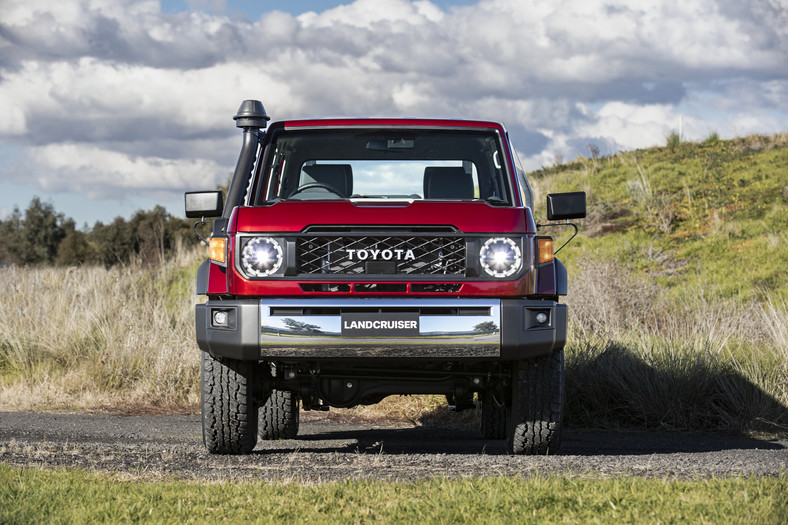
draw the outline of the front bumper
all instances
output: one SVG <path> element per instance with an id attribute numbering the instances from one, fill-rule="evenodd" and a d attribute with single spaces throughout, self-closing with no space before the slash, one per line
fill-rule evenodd
<path id="1" fill-rule="evenodd" d="M 374 359 L 491 360 L 513 361 L 546 354 L 564 346 L 566 335 L 566 306 L 550 301 L 511 299 L 373 299 L 359 298 L 267 299 L 209 301 L 196 306 L 196 333 L 199 347 L 215 356 L 244 360 L 269 361 L 299 361 L 370 358 Z M 543 323 L 538 322 L 539 313 L 545 314 Z"/>

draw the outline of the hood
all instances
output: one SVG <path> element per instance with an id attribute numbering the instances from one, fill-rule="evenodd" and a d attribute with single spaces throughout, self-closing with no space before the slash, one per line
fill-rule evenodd
<path id="1" fill-rule="evenodd" d="M 231 215 L 229 233 L 240 232 L 299 232 L 312 225 L 345 227 L 350 226 L 379 226 L 383 227 L 412 226 L 451 226 L 465 233 L 535 233 L 535 225 L 529 208 L 496 207 L 483 202 L 391 201 L 333 201 L 283 201 L 267 206 L 237 207 Z"/>

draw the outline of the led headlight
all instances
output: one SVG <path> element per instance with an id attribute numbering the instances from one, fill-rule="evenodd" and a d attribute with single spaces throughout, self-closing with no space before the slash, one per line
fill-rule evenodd
<path id="1" fill-rule="evenodd" d="M 283 252 L 281 246 L 273 238 L 254 238 L 246 243 L 243 247 L 241 252 L 240 263 L 243 271 L 250 277 L 266 277 L 271 275 L 278 271 L 282 264 L 283 260 Z"/>
<path id="2" fill-rule="evenodd" d="M 501 278 L 509 277 L 514 274 L 521 268 L 522 262 L 521 250 L 515 241 L 511 239 L 502 237 L 488 239 L 482 247 L 480 251 L 480 263 L 485 272 L 494 277 Z"/>

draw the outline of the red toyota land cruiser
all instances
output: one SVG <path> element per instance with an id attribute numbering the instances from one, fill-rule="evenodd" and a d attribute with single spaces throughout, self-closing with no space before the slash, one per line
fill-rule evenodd
<path id="1" fill-rule="evenodd" d="M 445 394 L 455 411 L 474 407 L 474 393 L 481 404 L 481 433 L 487 439 L 507 439 L 512 454 L 556 453 L 560 444 L 564 395 L 564 349 L 567 321 L 566 306 L 557 302 L 567 289 L 566 269 L 554 256 L 553 238 L 541 234 L 533 216 L 532 192 L 502 126 L 493 122 L 409 119 L 351 119 L 286 121 L 271 124 L 260 101 L 244 101 L 234 119 L 244 133 L 240 156 L 224 204 L 221 191 L 190 192 L 185 195 L 186 217 L 216 217 L 210 239 L 210 258 L 199 267 L 196 290 L 208 300 L 196 306 L 196 335 L 201 354 L 203 443 L 212 454 L 250 453 L 259 439 L 294 438 L 299 430 L 299 402 L 304 411 L 372 404 L 394 394 Z M 548 221 L 585 217 L 584 192 L 547 195 Z"/>

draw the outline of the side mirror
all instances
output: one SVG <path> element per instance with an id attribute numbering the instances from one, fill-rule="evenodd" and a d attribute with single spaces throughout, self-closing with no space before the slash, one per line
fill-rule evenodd
<path id="1" fill-rule="evenodd" d="M 557 220 L 585 218 L 586 214 L 586 196 L 585 192 L 573 192 L 569 193 L 548 194 L 547 199 L 547 219 L 551 221 Z"/>
<path id="2" fill-rule="evenodd" d="M 223 209 L 223 196 L 221 191 L 204 191 L 200 192 L 189 192 L 185 193 L 185 210 L 187 219 L 188 218 L 218 217 L 222 215 Z"/>

